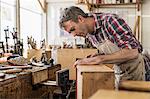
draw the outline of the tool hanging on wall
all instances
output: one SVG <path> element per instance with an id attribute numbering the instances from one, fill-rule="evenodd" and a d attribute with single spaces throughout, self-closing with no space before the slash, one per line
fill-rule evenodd
<path id="1" fill-rule="evenodd" d="M 0 41 L 0 50 L 1 48 L 4 54 L 5 52 L 4 42 Z"/>
<path id="2" fill-rule="evenodd" d="M 5 33 L 6 46 L 6 52 L 9 53 L 9 48 L 8 44 L 9 34 L 9 28 L 8 25 L 6 29 L 4 29 Z"/>
<path id="3" fill-rule="evenodd" d="M 13 32 L 11 32 L 14 42 L 14 51 L 13 52 L 14 54 L 18 54 L 22 56 L 23 54 L 23 40 L 18 38 L 17 28 L 13 28 Z"/>
<path id="4" fill-rule="evenodd" d="M 41 44 L 41 47 L 40 48 L 44 50 L 46 49 L 46 43 L 44 38 L 41 42 L 40 46 Z"/>

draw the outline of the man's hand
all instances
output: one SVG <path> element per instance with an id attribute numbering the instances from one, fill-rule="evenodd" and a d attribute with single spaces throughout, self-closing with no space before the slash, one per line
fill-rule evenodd
<path id="1" fill-rule="evenodd" d="M 91 54 L 87 56 L 85 57 L 87 58 L 94 57 L 98 55 L 98 53 L 93 53 L 95 54 Z"/>
<path id="2" fill-rule="evenodd" d="M 84 58 L 80 60 L 78 60 L 74 63 L 73 67 L 76 67 L 78 65 L 87 65 L 96 64 L 94 65 L 102 63 L 101 62 L 100 56 L 94 56 L 96 57 Z"/>
<path id="3" fill-rule="evenodd" d="M 119 51 L 109 55 L 98 55 L 94 57 L 84 58 L 75 62 L 73 66 L 76 67 L 77 65 L 90 64 L 88 65 L 95 64 L 108 63 L 115 64 L 119 64 L 126 61 L 137 58 L 138 56 L 138 49 L 129 49 L 123 48 L 125 49 L 122 49 Z"/>
<path id="4" fill-rule="evenodd" d="M 99 55 L 104 55 L 104 53 L 99 54 L 101 53 L 93 53 L 95 54 L 91 54 L 86 57 L 87 58 L 95 57 Z"/>

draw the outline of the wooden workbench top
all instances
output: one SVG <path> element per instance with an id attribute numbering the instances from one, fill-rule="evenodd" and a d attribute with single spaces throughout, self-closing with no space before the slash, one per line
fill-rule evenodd
<path id="1" fill-rule="evenodd" d="M 16 76 L 27 74 L 36 72 L 47 69 L 49 67 L 34 67 L 33 65 L 32 69 L 27 69 L 23 70 L 19 73 L 15 73 L 9 74 L 6 73 L 4 78 L 0 78 L 0 82 L 2 82 L 6 80 L 12 79 L 18 77 Z M 5 70 L 0 70 L 3 71 Z"/>
<path id="2" fill-rule="evenodd" d="M 125 90 L 137 91 L 141 91 L 150 92 L 150 82 L 148 81 L 123 81 L 121 82 L 120 83 L 119 88 Z"/>
<path id="3" fill-rule="evenodd" d="M 90 72 L 114 72 L 114 70 L 113 70 L 106 65 L 102 64 L 98 65 L 79 65 L 77 66 L 77 70 L 79 70 L 81 72 L 87 72 L 85 71 Z"/>
<path id="4" fill-rule="evenodd" d="M 90 99 L 150 99 L 150 94 L 148 93 L 138 92 L 134 92 L 122 91 L 108 90 L 98 90 L 94 95 L 89 98 Z"/>

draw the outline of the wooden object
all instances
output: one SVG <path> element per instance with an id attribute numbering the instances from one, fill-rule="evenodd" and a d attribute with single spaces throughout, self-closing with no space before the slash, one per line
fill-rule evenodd
<path id="1" fill-rule="evenodd" d="M 141 19 L 139 15 L 138 14 L 137 19 L 135 23 L 134 30 L 133 32 L 138 41 L 142 41 L 140 39 L 141 34 L 140 36 L 140 19 Z"/>
<path id="2" fill-rule="evenodd" d="M 35 73 L 35 68 L 37 68 L 37 67 L 32 67 L 34 68 L 27 70 L 23 70 L 25 71 L 17 74 L 12 74 L 14 75 L 10 74 L 6 74 L 4 78 L 0 78 L 0 99 L 35 99 L 44 98 L 44 95 L 48 95 L 49 94 L 49 90 L 52 90 L 50 89 L 52 88 L 48 89 L 47 87 L 43 86 L 39 86 L 39 84 L 33 86 L 32 83 L 32 72 L 34 72 Z M 57 72 L 52 70 L 56 69 L 55 70 L 57 69 L 55 68 L 60 68 L 60 65 L 59 65 L 55 67 L 55 65 L 51 67 L 45 67 L 50 73 L 50 71 Z M 53 76 L 53 72 L 52 74 L 51 77 L 55 76 L 55 73 Z M 39 67 L 39 68 L 43 68 L 44 67 Z M 37 73 L 39 69 L 38 70 L 36 71 Z M 47 78 L 50 79 L 51 81 L 51 78 Z M 42 76 L 41 74 L 40 76 Z"/>
<path id="3" fill-rule="evenodd" d="M 50 59 L 51 57 L 51 50 L 47 50 L 45 51 L 47 59 Z"/>
<path id="4" fill-rule="evenodd" d="M 48 68 L 48 79 L 52 80 L 56 80 L 56 71 L 60 70 L 61 69 L 61 65 L 59 64 L 57 64 L 57 65 L 49 67 Z"/>
<path id="5" fill-rule="evenodd" d="M 38 67 L 33 70 L 32 71 L 32 84 L 37 84 L 48 79 L 48 69 L 45 67 Z"/>
<path id="6" fill-rule="evenodd" d="M 37 60 L 40 61 L 42 56 L 42 49 L 28 49 L 27 52 L 27 60 L 29 61 L 31 58 L 36 57 Z M 46 54 L 46 56 L 49 60 L 51 57 L 51 50 L 46 50 L 45 52 Z"/>
<path id="7" fill-rule="evenodd" d="M 99 89 L 114 89 L 114 84 L 115 86 L 114 82 L 115 80 L 114 75 L 114 71 L 108 67 L 104 65 L 82 65 L 80 66 L 81 65 L 77 66 L 77 99 L 87 99 L 94 93 Z"/>
<path id="8" fill-rule="evenodd" d="M 107 90 L 98 90 L 94 95 L 89 98 L 90 99 L 150 99 L 150 94 L 148 93 L 139 92 L 135 92 L 121 91 Z"/>
<path id="9" fill-rule="evenodd" d="M 77 58 L 83 58 L 89 55 L 97 52 L 97 49 L 58 49 L 57 52 L 57 63 L 60 64 L 61 64 L 62 69 L 67 68 L 69 69 L 69 79 L 71 80 L 75 80 L 76 78 L 76 70 L 73 66 L 73 65 Z"/>
<path id="10" fill-rule="evenodd" d="M 23 70 L 21 69 L 10 69 L 8 70 L 4 70 L 3 72 L 7 74 L 19 73 Z"/>
<path id="11" fill-rule="evenodd" d="M 56 86 L 56 81 L 48 81 L 41 83 L 41 84 L 49 86 Z"/>
<path id="12" fill-rule="evenodd" d="M 119 89 L 122 90 L 127 90 L 130 91 L 128 90 L 133 91 L 139 91 L 150 92 L 150 82 L 146 81 L 124 81 L 120 82 L 120 84 Z"/>
<path id="13" fill-rule="evenodd" d="M 27 52 L 27 60 L 29 61 L 32 57 L 36 57 L 37 60 L 40 61 L 42 54 L 42 49 L 28 49 Z"/>
<path id="14" fill-rule="evenodd" d="M 33 67 L 29 65 L 25 66 L 15 66 L 5 65 L 1 65 L 4 67 L 0 67 L 0 71 L 1 70 L 14 69 L 31 69 Z"/>

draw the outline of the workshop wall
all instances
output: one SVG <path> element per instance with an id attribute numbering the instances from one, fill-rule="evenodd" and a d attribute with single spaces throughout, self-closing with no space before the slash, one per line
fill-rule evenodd
<path id="1" fill-rule="evenodd" d="M 150 43 L 149 45 L 150 39 L 150 0 L 144 0 L 144 4 L 142 6 L 142 43 L 144 48 L 149 50 L 150 52 Z"/>
<path id="2" fill-rule="evenodd" d="M 59 17 L 60 13 L 59 11 L 62 7 L 63 8 L 74 5 L 77 6 L 81 7 L 85 12 L 89 12 L 86 5 L 81 5 L 77 4 L 77 0 L 54 0 L 56 1 L 47 0 L 48 2 L 48 11 L 49 9 L 48 16 L 48 24 L 49 22 L 48 29 L 48 38 L 53 40 L 49 40 L 49 43 L 58 43 L 60 42 L 54 38 L 58 38 L 60 35 L 60 30 L 57 22 L 59 21 Z M 149 39 L 150 35 L 149 31 L 150 32 L 149 28 L 150 18 L 150 0 L 144 0 L 142 5 L 141 14 L 141 42 L 145 50 L 146 49 L 150 49 L 150 43 L 149 45 L 150 40 Z M 136 8 L 119 8 L 113 7 L 115 8 L 105 8 L 99 9 L 96 11 L 106 12 L 110 12 L 118 14 L 126 20 L 129 25 L 132 29 L 133 31 L 135 25 L 136 17 L 139 13 L 138 13 Z"/>

